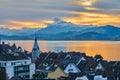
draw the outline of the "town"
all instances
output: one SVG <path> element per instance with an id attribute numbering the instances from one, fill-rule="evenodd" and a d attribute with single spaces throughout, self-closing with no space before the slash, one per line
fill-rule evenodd
<path id="1" fill-rule="evenodd" d="M 120 61 L 110 61 L 104 60 L 102 56 L 98 54 L 95 55 L 97 56 L 91 57 L 93 56 L 88 56 L 84 53 L 78 52 L 62 52 L 64 51 L 58 52 L 41 52 L 39 46 L 37 42 L 37 37 L 35 37 L 35 39 L 33 47 L 31 52 L 27 51 L 22 49 L 22 47 L 17 47 L 15 43 L 12 45 L 6 44 L 4 41 L 0 42 L 0 80 L 120 80 Z"/>

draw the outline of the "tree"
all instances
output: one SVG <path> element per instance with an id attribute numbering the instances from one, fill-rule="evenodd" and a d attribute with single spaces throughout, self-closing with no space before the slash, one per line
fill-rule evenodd
<path id="1" fill-rule="evenodd" d="M 101 55 L 97 55 L 94 57 L 96 61 L 103 60 L 103 57 Z"/>
<path id="2" fill-rule="evenodd" d="M 4 52 L 3 51 L 3 49 L 1 45 L 0 46 L 0 53 Z"/>

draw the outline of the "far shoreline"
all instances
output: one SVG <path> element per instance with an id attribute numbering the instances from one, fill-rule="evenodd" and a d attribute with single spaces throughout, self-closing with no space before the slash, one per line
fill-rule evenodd
<path id="1" fill-rule="evenodd" d="M 115 41 L 119 42 L 120 40 L 58 40 L 60 39 L 56 40 L 50 40 L 42 39 L 38 39 L 38 41 L 111 41 L 115 42 Z M 3 40 L 8 41 L 8 40 L 11 41 L 13 40 L 14 41 L 20 40 L 21 41 L 25 41 L 29 40 L 30 41 L 34 41 L 34 39 L 1 39 L 1 41 L 5 41 Z"/>

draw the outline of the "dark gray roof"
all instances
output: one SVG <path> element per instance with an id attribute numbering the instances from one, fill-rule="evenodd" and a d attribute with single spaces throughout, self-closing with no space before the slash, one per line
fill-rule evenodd
<path id="1" fill-rule="evenodd" d="M 40 70 L 44 72 L 51 72 L 55 71 L 55 70 L 57 67 L 55 63 L 54 62 L 46 61 L 47 62 L 43 62 L 38 68 Z"/>
<path id="2" fill-rule="evenodd" d="M 39 58 L 37 59 L 36 64 L 37 68 L 43 71 L 47 71 L 47 72 L 54 71 L 56 67 L 54 66 L 57 65 L 63 70 L 67 67 L 65 66 L 68 66 L 68 64 L 72 63 L 76 64 L 80 59 L 82 56 L 86 56 L 82 53 L 78 52 L 61 52 L 57 53 L 53 52 L 50 52 L 46 53 L 41 53 Z M 51 67 L 47 70 L 45 69 L 48 67 L 50 66 Z M 66 56 L 68 56 L 69 54 L 70 58 L 66 58 Z M 47 64 L 47 66 L 44 66 L 44 64 Z"/>
<path id="3" fill-rule="evenodd" d="M 2 52 L 7 53 L 9 49 L 10 50 L 13 51 L 13 48 L 8 44 L 0 44 L 1 50 Z"/>
<path id="4" fill-rule="evenodd" d="M 24 52 L 15 52 L 15 48 L 14 50 L 13 46 L 11 46 L 8 44 L 0 44 L 1 51 L 0 52 L 0 61 L 7 61 L 20 60 L 28 59 L 27 55 L 24 54 Z M 15 43 L 14 46 L 16 46 Z"/>
<path id="5" fill-rule="evenodd" d="M 6 54 L 0 53 L 0 61 L 7 61 L 20 60 L 28 59 L 27 56 L 26 56 L 22 53 L 17 53 L 17 55 L 11 54 Z"/>
<path id="6" fill-rule="evenodd" d="M 19 76 L 15 76 L 10 79 L 11 80 L 25 80 L 21 77 Z"/>
<path id="7" fill-rule="evenodd" d="M 58 66 L 64 71 L 65 69 L 68 65 L 68 64 L 73 63 L 69 60 L 64 60 L 60 62 Z"/>

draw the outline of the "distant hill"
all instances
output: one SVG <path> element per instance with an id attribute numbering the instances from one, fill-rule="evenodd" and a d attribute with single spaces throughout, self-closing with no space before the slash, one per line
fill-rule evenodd
<path id="1" fill-rule="evenodd" d="M 0 38 L 3 39 L 11 39 L 11 40 L 15 39 L 19 40 L 19 39 L 23 40 L 27 40 L 34 39 L 34 35 L 36 31 L 38 39 L 43 40 L 120 40 L 120 28 L 118 27 L 113 26 L 109 25 L 103 26 L 91 26 L 93 25 L 86 26 L 76 25 L 69 22 L 66 22 L 59 19 L 58 19 L 53 22 L 55 23 L 49 24 L 48 24 L 46 28 L 33 29 L 31 28 L 24 28 L 20 30 L 12 30 L 5 28 L 0 28 Z"/>
<path id="2" fill-rule="evenodd" d="M 10 29 L 6 28 L 0 28 L 0 33 L 1 35 L 14 36 L 20 36 L 29 35 L 35 33 L 36 30 L 39 30 L 35 28 L 23 28 L 19 30 Z"/>
<path id="3" fill-rule="evenodd" d="M 54 21 L 56 22 L 52 24 L 49 24 L 47 28 L 42 29 L 37 32 L 38 39 L 47 40 L 120 40 L 120 28 L 118 27 L 113 26 L 109 25 L 103 26 L 90 26 L 92 25 L 86 26 L 81 26 L 77 25 L 67 22 L 59 20 L 56 20 L 58 21 Z"/>
<path id="4" fill-rule="evenodd" d="M 120 40 L 120 28 L 114 27 L 109 28 L 109 29 L 104 26 L 105 27 L 99 28 L 101 27 L 93 28 L 95 27 L 81 31 L 75 31 L 63 32 L 55 34 L 38 34 L 38 39 L 49 40 Z M 101 31 L 102 32 L 99 31 L 100 29 Z"/>

